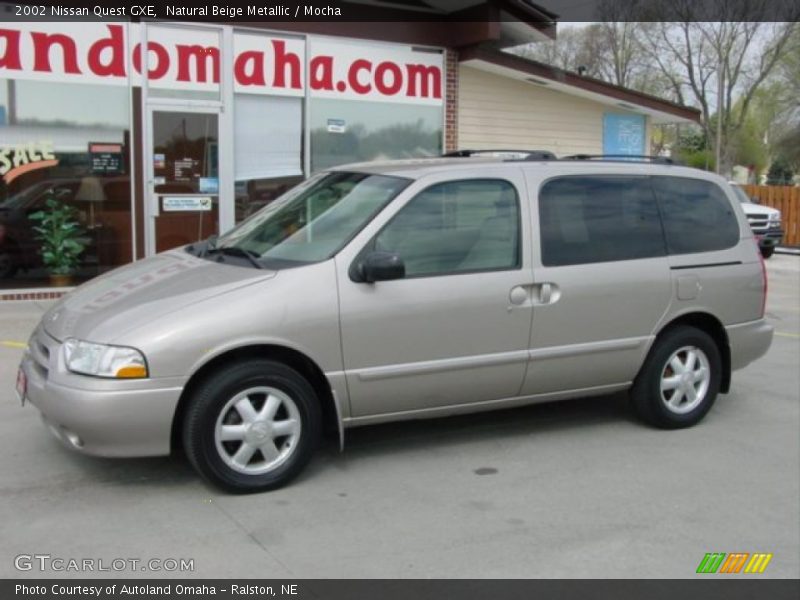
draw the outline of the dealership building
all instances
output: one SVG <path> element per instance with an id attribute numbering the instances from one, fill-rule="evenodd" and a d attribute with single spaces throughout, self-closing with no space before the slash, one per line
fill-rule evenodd
<path id="1" fill-rule="evenodd" d="M 524 1 L 475 2 L 472 21 L 440 14 L 438 21 L 422 22 L 412 8 L 373 8 L 374 14 L 386 10 L 386 22 L 220 22 L 138 21 L 55 22 L 0 20 L 0 300 L 53 297 L 63 292 L 47 275 L 29 216 L 43 209 L 48 198 L 73 207 L 88 242 L 75 283 L 122 264 L 225 231 L 316 171 L 345 163 L 377 159 L 433 156 L 459 148 L 545 148 L 559 155 L 578 153 L 647 154 L 653 124 L 698 121 L 698 111 L 508 54 L 508 47 L 555 38 L 556 16 Z"/>

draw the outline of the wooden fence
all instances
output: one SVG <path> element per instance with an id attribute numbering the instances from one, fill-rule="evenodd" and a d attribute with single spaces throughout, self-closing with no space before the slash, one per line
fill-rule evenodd
<path id="1" fill-rule="evenodd" d="M 744 185 L 743 188 L 750 197 L 757 197 L 760 203 L 780 210 L 782 215 L 782 225 L 785 233 L 782 244 L 786 246 L 800 246 L 800 187 L 794 186 L 768 186 Z"/>

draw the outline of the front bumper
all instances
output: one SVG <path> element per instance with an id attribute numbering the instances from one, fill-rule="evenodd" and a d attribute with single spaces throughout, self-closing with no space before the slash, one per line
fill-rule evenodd
<path id="1" fill-rule="evenodd" d="M 766 354 L 772 342 L 774 329 L 764 318 L 758 320 L 725 327 L 729 343 L 731 359 L 731 369 L 736 370 L 742 368 Z"/>
<path id="2" fill-rule="evenodd" d="M 26 399 L 40 411 L 43 420 L 55 436 L 69 448 L 90 455 L 115 457 L 153 456 L 169 454 L 171 449 L 171 431 L 173 419 L 183 386 L 180 380 L 144 380 L 128 381 L 104 380 L 70 373 L 63 367 L 59 343 L 37 329 L 24 355 L 20 366 L 27 379 Z"/>
<path id="3" fill-rule="evenodd" d="M 766 248 L 774 247 L 780 245 L 785 232 L 779 228 L 774 228 L 753 233 L 758 241 L 759 247 Z"/>

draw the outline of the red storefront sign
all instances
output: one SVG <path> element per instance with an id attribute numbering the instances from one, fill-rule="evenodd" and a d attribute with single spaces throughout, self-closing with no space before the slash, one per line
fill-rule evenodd
<path id="1" fill-rule="evenodd" d="M 81 83 L 101 83 L 121 85 L 142 85 L 142 72 L 147 71 L 149 88 L 219 91 L 221 65 L 220 36 L 217 31 L 154 25 L 147 28 L 147 61 L 142 59 L 142 30 L 138 24 L 118 23 L 8 23 L 0 25 L 0 77 Z M 443 59 L 441 53 L 417 52 L 408 47 L 318 38 L 302 39 L 236 31 L 233 40 L 233 75 L 235 92 L 244 93 L 302 96 L 307 85 L 311 96 L 441 105 Z"/>

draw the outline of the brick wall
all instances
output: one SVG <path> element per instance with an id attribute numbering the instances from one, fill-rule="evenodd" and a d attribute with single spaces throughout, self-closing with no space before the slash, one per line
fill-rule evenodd
<path id="1" fill-rule="evenodd" d="M 56 291 L 50 291 L 32 290 L 30 291 L 23 291 L 8 293 L 0 292 L 0 302 L 5 301 L 34 300 L 53 300 L 58 299 L 68 292 L 64 290 Z"/>
<path id="2" fill-rule="evenodd" d="M 458 81 L 458 69 L 459 67 L 457 50 L 447 49 L 445 56 L 445 71 L 446 75 L 445 90 L 445 130 L 444 134 L 445 140 L 445 152 L 452 151 L 458 149 L 457 128 Z"/>

